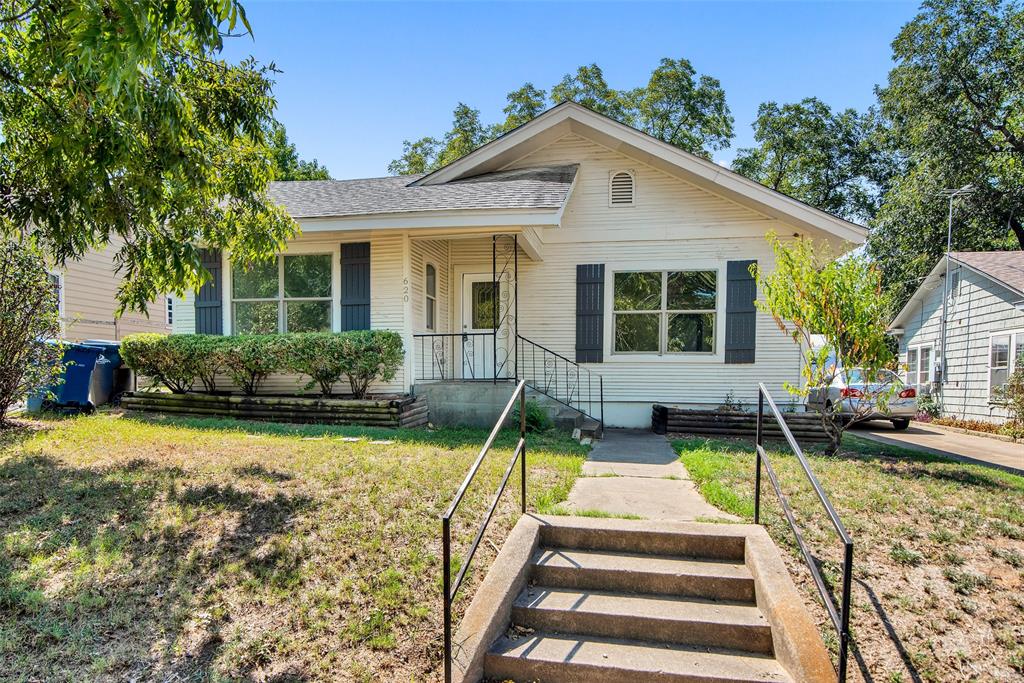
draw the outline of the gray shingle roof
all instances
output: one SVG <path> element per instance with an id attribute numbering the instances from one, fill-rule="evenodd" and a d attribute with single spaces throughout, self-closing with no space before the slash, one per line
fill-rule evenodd
<path id="1" fill-rule="evenodd" d="M 988 252 L 962 251 L 949 253 L 951 258 L 971 268 L 984 274 L 999 283 L 1024 295 L 1024 251 L 994 251 Z"/>
<path id="2" fill-rule="evenodd" d="M 566 202 L 578 165 L 510 169 L 437 185 L 409 186 L 423 174 L 350 180 L 272 182 L 269 188 L 270 197 L 284 206 L 294 218 L 333 217 L 432 211 L 476 209 L 558 209 Z"/>

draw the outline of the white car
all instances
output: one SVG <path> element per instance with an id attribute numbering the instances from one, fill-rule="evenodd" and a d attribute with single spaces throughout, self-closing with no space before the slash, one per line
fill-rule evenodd
<path id="1" fill-rule="evenodd" d="M 898 375 L 888 370 L 880 370 L 875 382 L 868 383 L 861 369 L 838 370 L 830 386 L 810 389 L 807 399 L 807 409 L 817 411 L 836 411 L 840 418 L 848 421 L 860 416 L 860 421 L 873 420 L 890 420 L 896 430 L 905 430 L 918 411 L 916 388 L 905 386 Z M 864 404 L 866 394 L 870 396 L 883 392 L 890 387 L 894 387 L 892 393 L 884 408 L 880 410 L 873 410 L 864 416 L 864 411 L 870 407 Z"/>

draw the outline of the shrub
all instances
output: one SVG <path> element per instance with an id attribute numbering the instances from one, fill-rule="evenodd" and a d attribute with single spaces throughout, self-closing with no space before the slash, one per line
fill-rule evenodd
<path id="1" fill-rule="evenodd" d="M 341 333 L 341 363 L 344 374 L 348 376 L 353 395 L 357 398 L 364 397 L 371 383 L 378 380 L 387 382 L 393 379 L 403 361 L 403 348 L 401 336 L 395 332 L 380 330 L 363 330 Z"/>
<path id="2" fill-rule="evenodd" d="M 928 420 L 933 420 L 941 417 L 941 406 L 931 394 L 926 394 L 918 398 L 918 419 L 925 418 Z"/>
<path id="3" fill-rule="evenodd" d="M 166 335 L 150 333 L 142 333 L 128 336 L 122 342 L 122 353 L 126 364 L 138 374 L 149 376 L 162 383 L 174 393 L 178 394 L 188 392 L 199 375 L 199 367 L 202 361 L 194 342 L 194 335 Z"/>
<path id="4" fill-rule="evenodd" d="M 286 363 L 289 370 L 309 376 L 311 380 L 304 386 L 304 390 L 308 390 L 314 386 L 319 385 L 322 396 L 329 396 L 335 383 L 339 381 L 348 367 L 346 359 L 346 336 L 352 333 L 335 334 L 331 333 L 301 333 L 286 336 Z"/>
<path id="5" fill-rule="evenodd" d="M 541 432 L 546 431 L 553 426 L 552 420 L 548 414 L 539 404 L 535 399 L 528 399 L 526 402 L 526 427 L 528 432 Z M 513 426 L 518 427 L 520 418 L 520 404 L 518 401 L 513 408 L 512 417 Z"/>
<path id="6" fill-rule="evenodd" d="M 166 335 L 154 333 L 139 333 L 126 336 L 121 340 L 120 354 L 125 364 L 137 374 L 153 378 L 162 382 L 162 371 L 163 367 L 162 346 L 167 337 Z"/>
<path id="7" fill-rule="evenodd" d="M 1010 376 L 1007 382 L 996 390 L 996 396 L 999 401 L 1004 402 L 1008 412 L 1011 426 L 1016 427 L 1018 431 L 1024 430 L 1024 365 L 1016 369 Z"/>
<path id="8" fill-rule="evenodd" d="M 171 340 L 178 338 L 186 341 L 191 363 L 193 363 L 196 375 L 203 385 L 206 392 L 212 393 L 217 390 L 217 375 L 225 370 L 226 352 L 232 338 L 215 335 L 172 335 Z"/>
<path id="9" fill-rule="evenodd" d="M 226 337 L 222 348 L 225 370 L 238 387 L 247 395 L 255 395 L 264 381 L 269 375 L 286 367 L 286 343 L 283 335 L 247 335 L 249 336 Z"/>
<path id="10" fill-rule="evenodd" d="M 36 392 L 58 381 L 62 368 L 62 346 L 46 342 L 59 336 L 60 324 L 57 298 L 53 294 L 44 259 L 31 247 L 12 241 L 3 241 L 0 245 L 0 345 L 3 361 L 0 365 L 0 424 L 2 424 L 10 407 Z"/>

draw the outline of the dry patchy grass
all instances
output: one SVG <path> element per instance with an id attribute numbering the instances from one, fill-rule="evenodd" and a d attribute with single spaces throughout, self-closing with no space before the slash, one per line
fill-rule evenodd
<path id="1" fill-rule="evenodd" d="M 486 434 L 475 430 L 389 430 L 290 426 L 207 420 L 137 420 L 109 414 L 58 421 L 0 434 L 0 679 L 38 681 L 127 680 L 194 681 L 437 680 L 440 660 L 440 515 L 460 483 Z M 566 438 L 552 436 L 530 438 L 530 506 L 545 512 L 564 499 L 579 470 L 585 449 Z M 505 435 L 486 464 L 456 519 L 457 555 L 464 550 L 511 454 L 512 435 Z M 516 516 L 518 481 L 512 481 L 457 606 L 462 610 Z"/>
<path id="2" fill-rule="evenodd" d="M 852 623 L 854 649 L 850 664 L 850 679 L 892 683 L 918 681 L 1024 681 L 1024 478 L 985 467 L 958 463 L 845 435 L 839 456 L 808 454 L 811 465 L 855 542 Z M 674 444 L 705 497 L 719 507 L 752 521 L 754 457 L 749 443 L 680 438 Z M 792 454 L 775 451 L 769 455 L 834 596 L 839 594 L 842 546 Z M 789 552 L 784 555 L 792 574 L 830 649 L 836 651 L 836 637 L 766 477 L 764 478 L 762 518 L 774 540 Z"/>

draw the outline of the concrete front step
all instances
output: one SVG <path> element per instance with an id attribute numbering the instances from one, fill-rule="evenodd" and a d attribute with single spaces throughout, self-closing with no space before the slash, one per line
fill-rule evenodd
<path id="1" fill-rule="evenodd" d="M 683 534 L 644 530 L 616 530 L 613 534 L 599 528 L 549 525 L 541 528 L 541 542 L 544 547 L 650 554 L 709 559 L 743 561 L 745 556 L 745 544 L 742 536 L 718 534 L 713 532 Z"/>
<path id="2" fill-rule="evenodd" d="M 791 679 L 777 662 L 769 656 L 719 649 L 649 643 L 625 640 L 537 632 L 521 637 L 502 636 L 485 656 L 486 675 L 493 680 L 532 681 L 558 681 L 562 683 L 621 683 L 625 681 L 643 681 L 647 683 L 790 683 Z"/>
<path id="3" fill-rule="evenodd" d="M 624 593 L 535 586 L 527 586 L 513 603 L 512 620 L 516 625 L 543 631 L 724 648 L 767 654 L 772 654 L 772 638 L 769 624 L 756 605 L 671 596 L 632 595 Z"/>
<path id="4" fill-rule="evenodd" d="M 530 574 L 537 585 L 588 590 L 600 590 L 701 597 L 709 599 L 754 602 L 754 581 L 747 567 L 740 561 L 696 559 L 691 557 L 665 556 L 640 553 L 623 553 L 598 550 L 578 550 L 566 548 L 542 548 L 534 555 Z"/>

